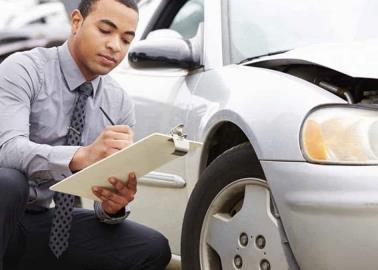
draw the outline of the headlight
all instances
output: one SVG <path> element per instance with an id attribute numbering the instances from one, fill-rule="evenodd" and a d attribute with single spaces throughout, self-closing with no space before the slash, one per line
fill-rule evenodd
<path id="1" fill-rule="evenodd" d="M 321 163 L 344 164 L 378 164 L 378 109 L 374 108 L 343 106 L 336 106 L 331 106 L 321 107 L 311 112 L 304 122 L 301 132 L 301 145 L 302 151 L 306 159 L 311 162 Z"/>

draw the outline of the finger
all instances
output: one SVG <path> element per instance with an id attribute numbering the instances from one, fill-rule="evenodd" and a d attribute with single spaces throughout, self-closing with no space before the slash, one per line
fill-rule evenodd
<path id="1" fill-rule="evenodd" d="M 110 182 L 120 195 L 125 196 L 123 197 L 127 196 L 129 191 L 128 192 L 127 186 L 124 182 L 114 177 L 111 177 L 107 180 Z"/>
<path id="2" fill-rule="evenodd" d="M 117 132 L 131 134 L 132 132 L 131 128 L 127 125 L 116 125 L 112 126 L 108 126 L 106 129 L 107 130 L 111 130 Z"/>
<path id="3" fill-rule="evenodd" d="M 109 200 L 124 207 L 125 206 L 133 199 L 133 196 L 132 196 L 126 192 L 125 195 L 121 194 L 118 194 L 118 191 L 112 191 L 105 188 L 102 188 L 100 195 L 105 200 Z"/>
<path id="4" fill-rule="evenodd" d="M 128 201 L 123 197 L 118 195 L 112 196 L 111 198 L 100 195 L 97 197 L 103 202 L 111 202 L 115 205 L 120 208 L 125 207 L 128 203 Z"/>
<path id="5" fill-rule="evenodd" d="M 95 187 L 92 188 L 93 191 L 100 199 L 105 200 L 113 200 L 114 194 L 115 196 L 114 192 L 111 191 L 105 188 L 95 186 Z"/>
<path id="6" fill-rule="evenodd" d="M 129 173 L 129 175 L 126 187 L 127 187 L 128 190 L 133 191 L 134 195 L 136 193 L 137 189 L 137 180 L 136 176 L 134 172 L 130 172 L 132 173 Z"/>
<path id="7" fill-rule="evenodd" d="M 109 200 L 109 198 L 103 195 L 101 191 L 94 191 L 93 189 L 93 192 L 98 199 L 102 202 L 110 201 Z"/>
<path id="8" fill-rule="evenodd" d="M 105 199 L 98 190 L 94 187 L 92 187 L 92 193 L 101 201 L 103 201 Z"/>
<path id="9" fill-rule="evenodd" d="M 120 150 L 125 148 L 131 145 L 132 144 L 132 140 L 130 139 L 126 140 L 109 140 L 107 144 L 110 147 L 114 149 Z"/>
<path id="10" fill-rule="evenodd" d="M 117 140 L 132 140 L 133 138 L 132 134 L 119 132 L 112 131 L 108 131 L 106 134 L 106 138 L 108 139 Z"/>
<path id="11" fill-rule="evenodd" d="M 126 184 L 121 181 L 113 177 L 112 176 L 109 180 L 110 183 L 117 189 L 118 195 L 119 195 L 124 199 L 126 204 L 134 200 L 134 196 L 136 192 L 135 190 L 129 189 L 127 188 L 127 184 Z M 118 182 L 116 181 L 118 180 Z"/>

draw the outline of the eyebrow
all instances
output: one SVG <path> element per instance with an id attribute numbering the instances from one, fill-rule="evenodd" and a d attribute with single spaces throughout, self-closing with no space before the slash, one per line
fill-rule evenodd
<path id="1" fill-rule="evenodd" d="M 118 27 L 111 21 L 107 19 L 104 19 L 100 20 L 100 23 L 102 23 L 106 24 L 115 29 L 118 29 Z M 125 31 L 127 32 L 123 32 L 128 35 L 135 36 L 135 32 L 133 31 Z"/>

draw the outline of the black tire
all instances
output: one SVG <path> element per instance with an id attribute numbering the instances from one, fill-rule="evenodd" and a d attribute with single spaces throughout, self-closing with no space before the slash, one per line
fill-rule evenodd
<path id="1" fill-rule="evenodd" d="M 218 193 L 226 186 L 239 179 L 252 177 L 261 179 L 265 179 L 261 166 L 255 155 L 250 143 L 243 143 L 226 151 L 213 161 L 204 171 L 200 177 L 190 197 L 186 210 L 183 223 L 181 243 L 181 257 L 183 270 L 200 270 L 200 237 L 203 221 L 207 211 L 211 203 Z"/>

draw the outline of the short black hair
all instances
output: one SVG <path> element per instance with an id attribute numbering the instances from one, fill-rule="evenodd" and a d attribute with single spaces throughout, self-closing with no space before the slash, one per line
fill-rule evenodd
<path id="1" fill-rule="evenodd" d="M 86 18 L 91 11 L 91 9 L 95 3 L 99 1 L 100 0 L 81 0 L 79 5 L 78 8 L 83 18 Z M 133 0 L 115 0 L 134 10 L 138 13 L 138 7 L 135 1 Z"/>

